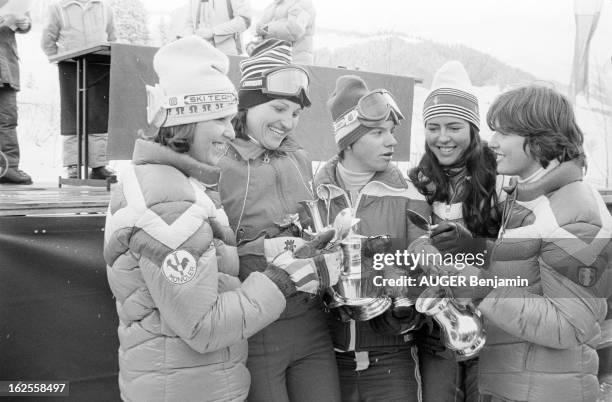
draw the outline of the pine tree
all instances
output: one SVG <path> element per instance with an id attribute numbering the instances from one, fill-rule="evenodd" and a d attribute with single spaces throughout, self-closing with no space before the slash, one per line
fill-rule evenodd
<path id="1" fill-rule="evenodd" d="M 157 27 L 158 29 L 159 38 L 160 42 L 159 47 L 168 43 L 173 39 L 171 36 L 170 29 L 170 25 L 166 16 L 162 16 L 159 21 L 159 23 Z"/>
<path id="2" fill-rule="evenodd" d="M 112 0 L 110 4 L 114 13 L 114 21 L 118 42 L 142 45 L 148 44 L 149 39 L 149 32 L 147 26 L 147 14 L 142 0 Z"/>

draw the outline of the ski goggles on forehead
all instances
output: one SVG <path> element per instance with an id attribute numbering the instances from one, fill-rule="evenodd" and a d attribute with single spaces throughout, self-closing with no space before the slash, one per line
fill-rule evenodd
<path id="1" fill-rule="evenodd" d="M 265 73 L 262 80 L 262 93 L 270 95 L 283 96 L 299 96 L 303 90 L 308 96 L 309 78 L 308 73 L 302 68 L 295 66 L 290 66 L 288 67 L 281 67 L 270 70 Z"/>
<path id="2" fill-rule="evenodd" d="M 344 115 L 333 124 L 336 131 L 353 123 L 358 120 L 363 125 L 367 127 L 375 127 L 382 122 L 387 120 L 391 117 L 397 123 L 404 118 L 396 102 L 392 96 L 387 90 L 382 89 L 378 89 L 372 91 L 360 98 L 356 107 Z"/>
<path id="3" fill-rule="evenodd" d="M 379 121 L 388 119 L 391 113 L 395 113 L 395 117 L 399 120 L 405 119 L 392 95 L 387 90 L 379 89 L 372 91 L 361 98 L 355 108 L 359 114 L 359 118 L 363 120 L 368 120 Z"/>

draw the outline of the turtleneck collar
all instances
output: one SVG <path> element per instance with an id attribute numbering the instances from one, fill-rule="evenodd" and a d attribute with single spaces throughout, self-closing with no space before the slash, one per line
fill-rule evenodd
<path id="1" fill-rule="evenodd" d="M 318 185 L 332 185 L 339 186 L 339 181 L 337 165 L 341 162 L 338 154 L 326 162 L 322 168 L 315 174 L 315 182 Z M 385 171 L 375 173 L 371 180 L 380 182 L 388 186 L 396 188 L 408 188 L 408 184 L 399 169 L 394 165 L 391 162 L 387 167 Z"/>
<path id="2" fill-rule="evenodd" d="M 337 170 L 338 176 L 344 185 L 346 190 L 350 191 L 358 191 L 366 185 L 374 176 L 376 172 L 355 172 L 348 169 L 344 167 L 341 161 L 337 165 Z"/>
<path id="3" fill-rule="evenodd" d="M 517 181 L 519 184 L 522 183 L 529 183 L 534 182 L 540 179 L 545 175 L 551 171 L 560 164 L 560 162 L 556 160 L 551 160 L 548 165 L 546 169 L 542 167 L 528 177 L 524 179 L 518 178 Z"/>
<path id="4" fill-rule="evenodd" d="M 185 153 L 179 153 L 165 146 L 149 141 L 141 139 L 137 139 L 135 143 L 132 160 L 135 165 L 153 164 L 168 165 L 176 168 L 187 176 L 192 177 L 198 180 L 208 187 L 214 186 L 218 184 L 220 175 L 220 168 L 200 162 Z"/>

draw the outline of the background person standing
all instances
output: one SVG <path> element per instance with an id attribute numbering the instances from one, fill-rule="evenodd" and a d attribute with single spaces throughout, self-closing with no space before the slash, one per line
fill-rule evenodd
<path id="1" fill-rule="evenodd" d="M 41 47 L 48 57 L 86 47 L 116 40 L 112 9 L 102 0 L 59 0 L 52 3 L 48 10 L 47 19 L 41 41 Z M 92 169 L 90 179 L 106 179 L 114 174 L 107 167 L 106 145 L 108 136 L 109 74 L 110 70 L 106 56 L 101 56 L 99 60 L 92 56 L 88 58 L 87 71 L 87 121 L 89 164 Z M 77 178 L 77 166 L 78 144 L 76 134 L 76 78 L 74 65 L 70 63 L 58 63 L 60 87 L 61 109 L 61 132 L 63 140 L 63 166 L 67 168 L 67 178 Z"/>
<path id="2" fill-rule="evenodd" d="M 241 33 L 250 27 L 252 19 L 252 12 L 249 0 L 190 0 L 185 29 L 181 36 L 185 36 L 195 34 L 210 42 L 211 44 L 224 53 L 230 55 L 241 55 L 242 51 Z"/>
<path id="3" fill-rule="evenodd" d="M 18 112 L 16 94 L 20 90 L 19 77 L 19 69 L 17 47 L 15 33 L 27 33 L 31 28 L 31 21 L 28 13 L 22 16 L 8 15 L 0 17 L 0 150 L 6 159 L 7 169 L 0 178 L 0 183 L 15 184 L 32 184 L 32 179 L 28 174 L 19 169 L 20 152 L 16 128 L 18 120 Z"/>
<path id="4" fill-rule="evenodd" d="M 293 63 L 298 64 L 313 64 L 314 58 L 314 39 L 316 12 L 313 4 L 311 0 L 275 0 L 265 9 L 261 18 L 256 26 L 256 34 L 263 39 L 271 38 L 275 38 L 288 41 L 291 43 L 293 51 Z"/>

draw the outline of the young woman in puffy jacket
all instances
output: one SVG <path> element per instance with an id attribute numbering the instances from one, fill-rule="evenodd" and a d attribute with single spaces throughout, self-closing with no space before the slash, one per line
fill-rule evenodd
<path id="1" fill-rule="evenodd" d="M 220 164 L 222 175 L 219 187 L 223 204 L 231 226 L 236 232 L 240 262 L 240 278 L 245 281 L 262 270 L 283 250 L 290 251 L 303 242 L 299 235 L 301 205 L 300 201 L 313 199 L 311 162 L 293 137 L 302 109 L 309 106 L 308 91 L 309 76 L 303 68 L 291 64 L 291 48 L 288 42 L 277 40 L 268 40 L 259 45 L 248 59 L 241 62 L 242 79 L 239 94 L 239 111 L 234 121 L 236 137 Z M 247 364 L 253 379 L 248 401 L 339 401 L 339 387 L 333 349 L 317 289 L 304 289 L 287 300 L 287 305 L 279 319 L 249 339 L 249 357 Z M 336 256 L 341 257 L 338 249 Z"/>
<path id="2" fill-rule="evenodd" d="M 437 71 L 432 84 L 432 89 L 425 101 L 423 112 L 426 145 L 425 154 L 417 166 L 408 173 L 411 181 L 425 197 L 432 209 L 432 223 L 438 226 L 432 231 L 432 243 L 443 253 L 480 255 L 479 261 L 484 263 L 478 268 L 484 268 L 489 256 L 492 239 L 496 238 L 501 225 L 502 203 L 506 194 L 501 188 L 508 178 L 496 174 L 495 154 L 479 136 L 480 123 L 478 102 L 464 67 L 458 61 L 449 61 Z M 467 360 L 445 347 L 438 323 L 431 322 L 421 330 L 419 342 L 420 365 L 423 382 L 423 401 L 428 402 L 444 402 L 449 400 L 472 402 L 479 402 L 478 381 L 478 356 Z M 572 176 L 575 166 L 570 162 L 555 169 L 539 186 L 552 189 L 565 175 Z M 531 184 L 523 183 L 519 186 L 524 194 L 540 191 Z"/>
<path id="3" fill-rule="evenodd" d="M 485 271 L 468 267 L 452 274 L 486 280 L 483 286 L 472 288 L 468 286 L 453 288 L 455 296 L 473 299 L 484 317 L 487 341 L 479 356 L 479 389 L 485 401 L 595 401 L 597 397 L 597 357 L 594 347 L 599 342 L 600 326 L 606 315 L 606 300 L 612 290 L 612 219 L 600 194 L 583 180 L 581 164 L 565 164 L 571 171 L 550 181 L 560 163 L 571 161 L 584 161 L 583 134 L 576 123 L 571 103 L 554 89 L 533 85 L 509 91 L 499 96 L 490 107 L 486 122 L 495 133 L 489 143 L 496 156 L 498 173 L 516 177 L 507 189 L 500 232 L 491 252 L 490 265 Z M 530 184 L 530 191 L 525 191 L 517 182 Z M 526 284 L 515 282 L 519 279 L 527 280 Z"/>
<path id="4" fill-rule="evenodd" d="M 164 46 L 156 53 L 153 63 L 161 83 L 148 89 L 148 121 L 160 128 L 154 141 L 137 140 L 131 165 L 122 172 L 120 185 L 113 189 L 106 222 L 104 251 L 109 283 L 116 300 L 119 323 L 119 383 L 122 399 L 128 401 L 244 401 L 249 393 L 250 375 L 245 365 L 247 356 L 247 338 L 277 319 L 285 307 L 287 299 L 304 285 L 295 283 L 291 276 L 314 276 L 312 287 L 317 287 L 319 277 L 334 277 L 328 273 L 316 275 L 327 268 L 322 257 L 296 259 L 289 256 L 240 282 L 234 235 L 213 189 L 219 180 L 220 170 L 216 165 L 234 134 L 231 120 L 238 109 L 235 88 L 227 76 L 228 58 L 202 39 L 192 35 Z"/>

